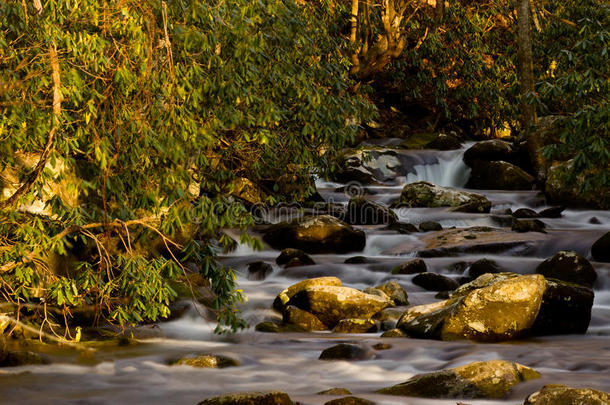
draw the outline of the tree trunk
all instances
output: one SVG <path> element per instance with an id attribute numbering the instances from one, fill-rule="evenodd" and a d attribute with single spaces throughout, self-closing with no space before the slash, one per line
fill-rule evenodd
<path id="1" fill-rule="evenodd" d="M 529 131 L 531 127 L 537 125 L 537 119 L 535 106 L 528 104 L 526 100 L 527 94 L 534 91 L 534 83 L 532 45 L 530 15 L 529 0 L 518 0 L 517 10 L 518 30 L 518 63 L 520 84 L 521 102 L 521 122 L 522 130 Z"/>

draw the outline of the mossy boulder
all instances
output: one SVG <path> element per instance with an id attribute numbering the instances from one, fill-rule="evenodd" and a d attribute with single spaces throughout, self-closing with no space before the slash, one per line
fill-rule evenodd
<path id="1" fill-rule="evenodd" d="M 329 328 L 323 323 L 314 315 L 308 312 L 298 308 L 294 306 L 287 306 L 283 313 L 283 322 L 286 324 L 294 325 L 308 331 L 321 331 L 326 330 Z"/>
<path id="2" fill-rule="evenodd" d="M 375 405 L 375 402 L 365 399 L 353 396 L 349 396 L 347 397 L 339 398 L 328 401 L 323 405 Z"/>
<path id="3" fill-rule="evenodd" d="M 535 181 L 534 177 L 517 166 L 504 161 L 476 161 L 472 163 L 470 177 L 465 187 L 476 189 L 511 190 L 532 190 Z"/>
<path id="4" fill-rule="evenodd" d="M 584 257 L 578 253 L 573 251 L 559 251 L 557 254 L 539 264 L 536 269 L 536 273 L 541 274 L 548 278 L 553 278 L 568 282 L 582 285 L 590 287 L 594 284 L 597 278 L 597 273 L 589 261 Z"/>
<path id="5" fill-rule="evenodd" d="M 361 197 L 355 197 L 350 199 L 343 219 L 349 224 L 356 225 L 373 225 L 394 223 L 398 221 L 397 215 L 389 208 L 373 201 L 367 200 Z"/>
<path id="6" fill-rule="evenodd" d="M 541 377 L 539 373 L 533 369 L 520 364 L 502 360 L 493 360 L 484 362 L 478 362 L 455 368 L 415 376 L 406 382 L 376 391 L 382 394 L 430 398 L 490 398 L 496 399 L 503 398 L 517 383 Z"/>
<path id="7" fill-rule="evenodd" d="M 297 258 L 302 265 L 314 265 L 315 263 L 314 261 L 308 254 L 301 250 L 292 248 L 287 248 L 282 250 L 280 254 L 276 259 L 276 263 L 279 265 L 285 265 Z"/>
<path id="8" fill-rule="evenodd" d="M 199 403 L 198 405 L 294 405 L 294 404 L 288 395 L 283 392 L 251 392 L 245 393 L 227 394 L 207 399 Z"/>
<path id="9" fill-rule="evenodd" d="M 538 391 L 528 396 L 523 405 L 605 405 L 610 404 L 610 393 L 600 391 L 588 388 L 574 388 L 562 385 L 550 384 L 544 386 Z"/>
<path id="10" fill-rule="evenodd" d="M 415 274 L 427 272 L 427 267 L 423 259 L 418 258 L 409 261 L 397 266 L 392 269 L 392 274 Z"/>
<path id="11" fill-rule="evenodd" d="M 279 312 L 283 312 L 284 308 L 295 294 L 310 287 L 321 286 L 342 286 L 341 280 L 336 277 L 319 277 L 317 278 L 307 279 L 288 287 L 278 294 L 273 303 L 273 308 Z"/>
<path id="12" fill-rule="evenodd" d="M 290 299 L 289 303 L 295 306 L 313 314 L 317 317 L 326 325 L 331 328 L 343 319 L 352 318 L 369 319 L 376 313 L 385 308 L 394 305 L 389 299 L 366 293 L 349 287 L 329 286 L 315 286 L 308 287 L 297 293 Z"/>
<path id="13" fill-rule="evenodd" d="M 427 143 L 424 147 L 426 149 L 433 149 L 446 151 L 447 150 L 453 150 L 458 149 L 462 147 L 462 142 L 455 133 L 447 134 L 443 133 L 439 133 L 433 140 Z"/>
<path id="14" fill-rule="evenodd" d="M 488 213 L 491 207 L 491 203 L 484 195 L 439 186 L 423 181 L 407 184 L 403 189 L 401 195 L 394 205 L 402 205 L 410 207 L 453 207 L 453 211 L 479 213 Z"/>
<path id="15" fill-rule="evenodd" d="M 319 216 L 307 216 L 290 221 L 282 222 L 271 226 L 264 232 L 263 240 L 276 249 L 295 248 L 300 249 L 308 253 L 345 253 L 353 251 L 360 251 L 364 248 L 366 241 L 364 232 L 355 228 L 332 216 L 326 215 Z"/>
<path id="16" fill-rule="evenodd" d="M 377 325 L 375 321 L 371 319 L 358 319 L 350 318 L 348 319 L 342 319 L 333 330 L 334 333 L 343 333 L 347 334 L 352 333 L 373 333 L 377 332 Z"/>
<path id="17" fill-rule="evenodd" d="M 172 363 L 172 365 L 185 365 L 193 367 L 202 368 L 223 368 L 230 367 L 239 366 L 239 362 L 231 358 L 225 356 L 213 355 L 202 355 L 190 357 L 185 357 L 178 360 Z"/>
<path id="18" fill-rule="evenodd" d="M 470 166 L 479 161 L 483 161 L 487 162 L 494 161 L 512 161 L 516 153 L 516 152 L 511 143 L 497 139 L 493 139 L 475 143 L 475 144 L 465 151 L 463 159 L 466 164 Z"/>

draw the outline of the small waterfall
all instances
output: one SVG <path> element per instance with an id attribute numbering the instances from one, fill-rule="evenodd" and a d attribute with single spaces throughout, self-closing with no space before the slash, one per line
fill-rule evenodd
<path id="1" fill-rule="evenodd" d="M 409 173 L 406 177 L 406 182 L 411 183 L 421 181 L 426 181 L 440 186 L 451 187 L 463 187 L 468 181 L 470 174 L 470 168 L 464 163 L 463 158 L 464 152 L 472 145 L 469 144 L 459 150 L 443 151 L 438 152 L 437 163 L 412 166 L 416 173 Z"/>

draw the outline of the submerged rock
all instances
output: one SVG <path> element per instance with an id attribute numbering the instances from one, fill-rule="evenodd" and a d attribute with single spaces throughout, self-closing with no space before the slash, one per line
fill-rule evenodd
<path id="1" fill-rule="evenodd" d="M 321 360 L 363 360 L 371 356 L 371 353 L 366 349 L 361 346 L 354 344 L 350 344 L 342 343 L 323 350 L 319 358 Z"/>
<path id="2" fill-rule="evenodd" d="M 414 274 L 427 272 L 427 267 L 423 259 L 414 259 L 393 268 L 392 274 Z"/>
<path id="3" fill-rule="evenodd" d="M 601 238 L 594 242 L 591 248 L 591 255 L 593 260 L 601 262 L 610 262 L 610 232 L 608 232 L 601 237 Z"/>
<path id="4" fill-rule="evenodd" d="M 426 221 L 419 224 L 419 230 L 423 232 L 438 231 L 442 230 L 443 228 L 441 224 L 437 222 L 431 221 Z"/>
<path id="5" fill-rule="evenodd" d="M 403 383 L 376 391 L 383 394 L 430 398 L 503 398 L 517 383 L 541 377 L 539 373 L 535 370 L 517 363 L 501 360 L 493 360 L 484 362 L 478 362 L 455 368 L 415 376 Z"/>
<path id="6" fill-rule="evenodd" d="M 290 221 L 279 223 L 271 226 L 264 232 L 263 240 L 276 249 L 297 248 L 309 253 L 344 253 L 363 250 L 366 242 L 364 232 L 355 228 L 336 218 L 328 215 L 308 216 Z"/>
<path id="7" fill-rule="evenodd" d="M 272 273 L 273 269 L 271 265 L 262 261 L 253 262 L 248 264 L 248 280 L 264 280 L 267 276 L 267 275 Z"/>
<path id="8" fill-rule="evenodd" d="M 352 318 L 348 319 L 342 319 L 333 330 L 334 333 L 373 333 L 377 332 L 377 325 L 375 321 L 371 319 L 357 319 Z"/>
<path id="9" fill-rule="evenodd" d="M 555 207 L 551 207 L 541 210 L 537 215 L 541 218 L 560 218 L 562 217 L 562 213 L 565 209 L 567 207 L 563 206 L 553 206 Z"/>
<path id="10" fill-rule="evenodd" d="M 294 259 L 298 259 L 302 265 L 314 265 L 315 263 L 312 258 L 303 251 L 298 249 L 291 248 L 287 248 L 282 250 L 280 254 L 276 259 L 276 263 L 279 265 L 284 265 L 290 262 Z"/>
<path id="11" fill-rule="evenodd" d="M 540 263 L 536 269 L 536 273 L 541 274 L 548 278 L 553 278 L 590 287 L 594 284 L 597 278 L 597 274 L 595 270 L 588 260 L 577 252 L 571 251 L 560 251 L 552 257 Z"/>
<path id="12" fill-rule="evenodd" d="M 283 392 L 251 392 L 247 393 L 225 394 L 220 396 L 207 399 L 199 403 L 198 405 L 294 405 L 294 404 L 288 395 Z"/>
<path id="13" fill-rule="evenodd" d="M 605 405 L 610 404 L 610 394 L 608 393 L 588 388 L 573 388 L 562 385 L 549 384 L 542 387 L 542 389 L 528 396 L 523 405 Z"/>
<path id="14" fill-rule="evenodd" d="M 400 196 L 395 205 L 405 205 L 411 207 L 453 207 L 453 211 L 480 213 L 488 213 L 491 207 L 491 203 L 484 195 L 438 186 L 425 181 L 421 181 L 405 185 Z"/>
<path id="15" fill-rule="evenodd" d="M 534 178 L 522 169 L 510 163 L 503 161 L 474 161 L 472 165 L 471 175 L 465 187 L 476 189 L 507 190 L 531 190 L 534 185 Z"/>
<path id="16" fill-rule="evenodd" d="M 223 356 L 213 355 L 201 355 L 194 357 L 188 357 L 182 358 L 172 363 L 174 365 L 185 365 L 193 367 L 202 368 L 224 368 L 228 367 L 239 366 L 239 362 L 231 358 Z"/>
<path id="17" fill-rule="evenodd" d="M 412 281 L 415 285 L 419 286 L 427 290 L 434 291 L 447 291 L 454 290 L 459 287 L 459 284 L 454 280 L 448 277 L 436 273 L 424 272 L 426 273 L 421 273 L 415 276 Z"/>
<path id="18" fill-rule="evenodd" d="M 395 231 L 401 234 L 406 234 L 415 233 L 419 232 L 418 228 L 414 225 L 409 223 L 400 222 L 396 222 L 388 225 L 385 229 Z"/>
<path id="19" fill-rule="evenodd" d="M 378 262 L 374 259 L 369 258 L 364 256 L 354 256 L 349 258 L 344 261 L 345 264 L 366 264 L 375 263 Z"/>
<path id="20" fill-rule="evenodd" d="M 348 224 L 357 225 L 369 225 L 388 224 L 397 222 L 398 218 L 394 212 L 391 209 L 373 201 L 367 200 L 361 197 L 355 197 L 350 199 L 344 219 Z"/>
<path id="21" fill-rule="evenodd" d="M 527 208 L 519 208 L 512 213 L 512 216 L 516 218 L 538 218 L 539 214 L 535 211 L 531 209 Z"/>
<path id="22" fill-rule="evenodd" d="M 342 284 L 341 280 L 336 277 L 320 277 L 318 278 L 307 279 L 288 287 L 278 294 L 273 303 L 273 308 L 279 312 L 283 312 L 284 308 L 295 294 L 306 289 L 306 288 L 318 286 L 341 286 Z"/>

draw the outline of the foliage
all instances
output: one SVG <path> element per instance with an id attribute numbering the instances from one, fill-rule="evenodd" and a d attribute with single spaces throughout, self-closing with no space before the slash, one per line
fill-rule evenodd
<path id="1" fill-rule="evenodd" d="M 18 204 L 0 210 L 0 291 L 3 299 L 36 308 L 58 307 L 65 315 L 78 306 L 93 305 L 103 318 L 123 325 L 156 320 L 169 314 L 169 304 L 176 296 L 170 281 L 185 278 L 185 262 L 196 262 L 214 294 L 220 323 L 234 329 L 244 325 L 233 306 L 242 299 L 232 271 L 217 265 L 211 244 L 221 228 L 236 227 L 243 229 L 252 221 L 247 212 L 224 197 L 234 177 L 246 177 L 258 184 L 272 184 L 278 190 L 289 189 L 294 197 L 306 195 L 312 166 L 326 170 L 335 151 L 354 135 L 359 117 L 371 113 L 369 103 L 351 91 L 348 62 L 341 56 L 342 41 L 327 34 L 330 8 L 299 6 L 290 1 L 146 1 L 124 0 L 113 2 L 48 0 L 39 14 L 34 3 L 12 0 L 0 2 L 0 169 L 4 198 L 11 194 L 11 173 L 22 182 L 53 132 L 57 131 L 46 167 Z M 52 49 L 56 49 L 61 86 L 55 85 Z M 58 114 L 51 106 L 54 90 L 61 92 L 61 108 Z M 244 233 L 241 242 L 256 243 Z M 220 237 L 220 245 L 228 243 L 228 238 Z"/>

